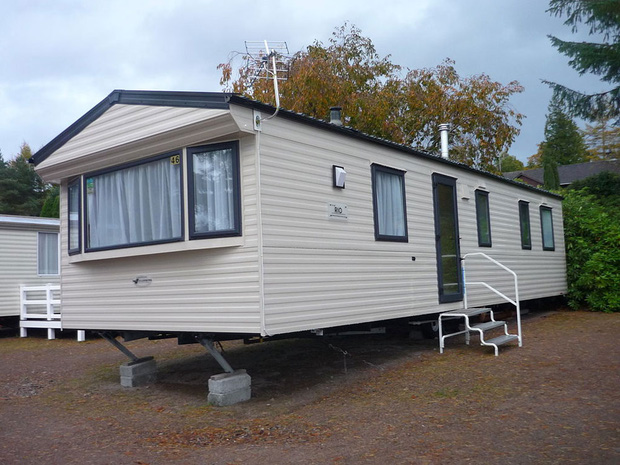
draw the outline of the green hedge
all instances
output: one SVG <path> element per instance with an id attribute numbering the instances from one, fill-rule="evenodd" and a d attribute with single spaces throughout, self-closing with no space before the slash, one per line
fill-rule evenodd
<path id="1" fill-rule="evenodd" d="M 617 201 L 619 194 L 618 190 L 608 195 L 602 195 L 596 188 L 597 182 L 592 182 L 590 186 L 579 189 L 572 189 L 562 192 L 564 196 L 563 208 L 567 261 L 568 296 L 569 304 L 572 308 L 588 308 L 593 311 L 614 312 L 620 311 L 620 209 Z M 620 186 L 620 175 L 616 180 Z M 608 175 L 604 181 L 610 181 Z M 593 190 L 597 195 L 591 194 Z"/>

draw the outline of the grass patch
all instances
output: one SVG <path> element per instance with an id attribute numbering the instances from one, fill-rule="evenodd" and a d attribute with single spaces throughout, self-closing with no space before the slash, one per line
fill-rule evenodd
<path id="1" fill-rule="evenodd" d="M 443 398 L 455 398 L 460 395 L 460 391 L 457 389 L 444 388 L 434 392 L 433 395 L 434 397 Z"/>

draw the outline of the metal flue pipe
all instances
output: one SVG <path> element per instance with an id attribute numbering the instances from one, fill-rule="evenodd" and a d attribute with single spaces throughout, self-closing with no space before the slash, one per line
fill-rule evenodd
<path id="1" fill-rule="evenodd" d="M 448 140 L 449 124 L 444 123 L 439 125 L 439 128 L 441 140 L 441 157 L 445 159 L 449 159 L 448 144 Z"/>

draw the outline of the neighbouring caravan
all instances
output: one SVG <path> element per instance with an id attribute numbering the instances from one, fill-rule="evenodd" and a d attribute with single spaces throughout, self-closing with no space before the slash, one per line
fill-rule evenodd
<path id="1" fill-rule="evenodd" d="M 60 220 L 52 218 L 47 218 L 5 215 L 0 215 L 0 317 L 18 317 L 20 313 L 20 286 L 43 286 L 49 284 L 56 285 L 60 284 L 59 253 L 59 238 Z"/>
<path id="2" fill-rule="evenodd" d="M 435 156 L 333 124 L 284 110 L 272 118 L 275 108 L 234 94 L 116 90 L 31 158 L 43 180 L 61 185 L 62 324 L 63 328 L 174 334 L 203 334 L 218 338 L 255 335 L 268 336 L 439 313 L 462 308 L 463 293 L 460 256 L 480 251 L 514 270 L 520 278 L 520 300 L 557 296 L 567 292 L 561 197 Z M 509 292 L 513 278 L 473 256 L 467 272 Z M 467 292 L 471 305 L 492 305 L 502 300 L 484 287 Z"/>

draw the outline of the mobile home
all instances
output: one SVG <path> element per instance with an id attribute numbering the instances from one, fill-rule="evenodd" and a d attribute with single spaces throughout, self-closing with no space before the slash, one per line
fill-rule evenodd
<path id="1" fill-rule="evenodd" d="M 12 330 L 19 324 L 21 337 L 26 337 L 28 328 L 47 329 L 49 339 L 55 339 L 55 330 L 60 328 L 60 258 L 59 235 L 60 219 L 7 215 L 0 215 L 0 325 Z"/>
<path id="2" fill-rule="evenodd" d="M 61 185 L 62 324 L 64 328 L 173 334 L 200 333 L 218 337 L 267 336 L 439 313 L 462 308 L 463 292 L 460 257 L 473 252 L 483 252 L 519 274 L 521 301 L 566 293 L 565 262 L 561 200 L 559 196 L 344 127 L 284 110 L 269 118 L 276 109 L 234 94 L 116 90 L 31 157 L 43 180 Z M 468 271 L 502 289 L 513 281 L 474 256 Z M 502 301 L 495 293 L 472 288 L 467 297 L 472 305 L 490 305 Z"/>
<path id="3" fill-rule="evenodd" d="M 18 317 L 20 313 L 20 286 L 42 286 L 47 284 L 58 285 L 60 281 L 59 252 L 59 235 L 60 219 L 5 215 L 0 215 L 0 318 L 9 317 Z"/>

